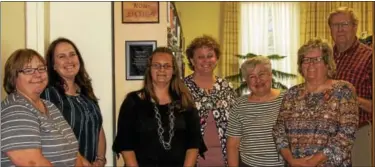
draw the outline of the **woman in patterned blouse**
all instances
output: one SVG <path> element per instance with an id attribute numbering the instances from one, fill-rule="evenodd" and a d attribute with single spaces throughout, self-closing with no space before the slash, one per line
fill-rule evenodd
<path id="1" fill-rule="evenodd" d="M 298 52 L 298 69 L 300 73 L 306 81 L 289 89 L 286 93 L 283 100 L 277 122 L 274 128 L 274 135 L 277 148 L 290 166 L 327 166 L 344 167 L 351 166 L 351 151 L 355 137 L 354 135 L 358 125 L 358 104 L 356 100 L 356 95 L 354 91 L 354 87 L 348 82 L 340 80 L 333 80 L 332 78 L 336 70 L 336 66 L 333 59 L 332 50 L 328 43 L 324 42 L 320 39 L 312 39 L 300 48 Z"/>
<path id="2" fill-rule="evenodd" d="M 184 79 L 186 85 L 191 92 L 200 116 L 201 118 L 201 131 L 208 149 L 208 150 L 205 154 L 205 160 L 201 159 L 198 160 L 198 164 L 204 166 L 227 166 L 226 145 L 226 135 L 225 135 L 227 126 L 229 110 L 235 102 L 236 95 L 230 83 L 224 79 L 214 75 L 214 70 L 220 57 L 221 53 L 218 42 L 210 36 L 203 35 L 203 36 L 195 38 L 187 48 L 186 52 L 189 62 L 189 67 L 195 72 Z M 223 158 L 220 160 L 221 154 Z"/>
<path id="3" fill-rule="evenodd" d="M 80 156 L 85 166 L 89 166 L 93 165 L 98 166 L 104 166 L 106 162 L 105 156 L 106 144 L 105 135 L 102 126 L 103 121 L 98 102 L 98 100 L 94 93 L 89 75 L 86 71 L 84 63 L 81 54 L 75 44 L 71 40 L 64 38 L 58 38 L 51 43 L 47 51 L 46 57 L 49 80 L 48 86 L 41 95 L 41 97 L 50 101 L 56 105 L 61 111 L 63 115 L 73 130 L 78 140 Z"/>

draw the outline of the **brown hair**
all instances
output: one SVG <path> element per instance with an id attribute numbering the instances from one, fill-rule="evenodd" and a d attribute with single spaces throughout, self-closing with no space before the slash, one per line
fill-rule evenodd
<path id="1" fill-rule="evenodd" d="M 339 7 L 329 14 L 328 21 L 328 25 L 332 24 L 331 23 L 331 20 L 334 15 L 341 13 L 345 14 L 349 14 L 350 18 L 351 16 L 351 21 L 352 21 L 354 25 L 358 25 L 358 19 L 356 15 L 355 15 L 353 10 L 351 9 L 353 8 L 345 7 Z"/>
<path id="2" fill-rule="evenodd" d="M 221 55 L 221 52 L 219 43 L 212 37 L 208 35 L 204 35 L 202 36 L 196 37 L 188 46 L 186 50 L 186 56 L 187 54 L 189 68 L 192 70 L 194 70 L 194 66 L 192 64 L 190 59 L 192 59 L 194 55 L 195 50 L 197 49 L 205 46 L 213 49 L 215 53 L 217 59 L 219 59 Z"/>
<path id="3" fill-rule="evenodd" d="M 298 58 L 297 62 L 298 66 L 298 71 L 303 77 L 302 70 L 302 61 L 305 55 L 309 53 L 312 49 L 319 49 L 322 53 L 322 55 L 324 62 L 328 67 L 328 75 L 327 73 L 328 78 L 333 78 L 333 77 L 336 73 L 336 65 L 334 61 L 332 48 L 326 40 L 322 40 L 321 38 L 315 38 L 311 39 L 306 43 L 299 48 L 298 53 Z"/>
<path id="4" fill-rule="evenodd" d="M 15 51 L 11 54 L 11 55 L 7 60 L 5 66 L 4 75 L 3 86 L 8 95 L 9 94 L 15 92 L 16 88 L 15 81 L 18 76 L 18 74 L 19 70 L 23 69 L 26 64 L 30 63 L 33 58 L 36 57 L 45 65 L 45 61 L 41 55 L 36 51 L 32 49 L 19 49 Z"/>
<path id="5" fill-rule="evenodd" d="M 65 91 L 64 87 L 65 83 L 64 79 L 54 70 L 54 59 L 55 49 L 58 44 L 63 43 L 67 43 L 71 45 L 74 49 L 78 57 L 80 65 L 80 69 L 75 77 L 75 83 L 80 87 L 81 91 L 82 95 L 83 94 L 92 100 L 97 103 L 99 101 L 98 100 L 93 91 L 91 80 L 85 68 L 85 65 L 82 57 L 80 52 L 74 43 L 70 40 L 66 38 L 62 38 L 60 37 L 52 42 L 49 46 L 47 50 L 46 56 L 47 68 L 49 79 L 48 85 L 55 87 L 59 92 L 60 93 L 64 95 Z"/>
<path id="6" fill-rule="evenodd" d="M 174 56 L 172 50 L 166 47 L 159 47 L 154 50 L 149 58 L 148 57 L 147 67 L 145 71 L 144 87 L 143 88 L 146 94 L 146 97 L 149 97 L 153 99 L 157 102 L 159 101 L 154 92 L 153 84 L 152 83 L 151 70 L 151 66 L 153 58 L 156 53 L 165 53 L 171 56 L 172 58 L 173 68 L 173 72 L 169 88 L 169 93 L 172 99 L 175 100 L 181 100 L 182 106 L 184 108 L 192 108 L 195 106 L 191 95 L 189 91 L 183 82 L 181 78 L 177 64 L 176 58 Z"/>

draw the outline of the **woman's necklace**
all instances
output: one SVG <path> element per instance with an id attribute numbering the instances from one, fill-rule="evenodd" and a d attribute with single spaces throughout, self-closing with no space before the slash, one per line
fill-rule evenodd
<path id="1" fill-rule="evenodd" d="M 169 117 L 168 116 L 169 122 L 169 138 L 166 142 L 164 139 L 164 138 L 163 134 L 165 130 L 163 129 L 162 125 L 161 116 L 159 112 L 159 110 L 157 106 L 153 100 L 154 107 L 155 117 L 157 121 L 158 127 L 157 131 L 158 133 L 160 143 L 162 144 L 165 150 L 170 150 L 171 148 L 171 142 L 174 135 L 174 125 L 175 117 L 173 113 L 174 108 L 173 105 L 168 105 Z"/>

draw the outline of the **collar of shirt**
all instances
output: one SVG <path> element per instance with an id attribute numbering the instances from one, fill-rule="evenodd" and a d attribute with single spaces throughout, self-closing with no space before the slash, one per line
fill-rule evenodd
<path id="1" fill-rule="evenodd" d="M 360 43 L 360 42 L 357 37 L 356 37 L 354 42 L 348 49 L 343 52 L 339 52 L 336 45 L 333 48 L 334 53 L 334 57 L 337 58 L 344 55 L 344 56 L 347 55 L 352 55 L 356 50 L 359 47 Z"/>

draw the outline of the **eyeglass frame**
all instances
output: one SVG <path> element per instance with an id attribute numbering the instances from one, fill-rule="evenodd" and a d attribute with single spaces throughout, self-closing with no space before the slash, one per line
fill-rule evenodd
<path id="1" fill-rule="evenodd" d="M 264 80 L 271 76 L 272 74 L 272 72 L 264 71 L 260 72 L 258 74 L 254 75 L 249 74 L 247 77 L 248 81 L 252 83 L 258 80 Z"/>
<path id="2" fill-rule="evenodd" d="M 334 23 L 330 23 L 330 27 L 331 29 L 335 29 L 337 30 L 341 27 L 342 29 L 346 29 L 349 28 L 349 25 L 356 25 L 351 21 L 343 21 L 345 22 Z"/>
<path id="3" fill-rule="evenodd" d="M 32 68 L 25 68 L 17 71 L 18 73 L 22 73 L 26 75 L 31 75 L 35 74 L 36 71 L 40 72 L 38 73 L 43 73 L 47 72 L 47 66 L 38 66 L 40 67 Z M 33 70 L 29 72 L 25 72 L 25 70 Z"/>
<path id="4" fill-rule="evenodd" d="M 168 63 L 160 64 L 162 63 L 153 63 L 149 66 L 152 68 L 158 70 L 164 69 L 165 70 L 169 70 L 173 69 L 173 65 L 172 65 Z"/>
<path id="5" fill-rule="evenodd" d="M 302 66 L 303 64 L 305 65 L 312 64 L 310 63 L 315 64 L 317 64 L 321 62 L 325 63 L 325 59 L 324 56 L 321 56 L 317 57 L 306 57 L 302 58 L 301 63 L 302 61 Z M 308 62 L 305 62 L 305 60 L 308 60 Z"/>

